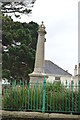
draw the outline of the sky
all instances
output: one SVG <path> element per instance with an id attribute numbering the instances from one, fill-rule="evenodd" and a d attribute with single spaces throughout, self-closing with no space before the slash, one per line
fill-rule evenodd
<path id="1" fill-rule="evenodd" d="M 29 16 L 22 16 L 21 20 L 19 21 L 24 22 L 28 22 L 33 21 L 39 23 L 37 24 L 41 24 L 41 21 L 44 21 L 44 26 L 45 24 L 47 34 L 45 36 L 46 40 L 45 47 L 45 59 L 47 60 L 51 60 L 51 61 L 59 66 L 65 70 L 68 70 L 69 73 L 74 74 L 74 69 L 75 65 L 78 65 L 78 1 L 80 0 L 36 0 L 36 1 L 32 10 L 32 14 Z"/>

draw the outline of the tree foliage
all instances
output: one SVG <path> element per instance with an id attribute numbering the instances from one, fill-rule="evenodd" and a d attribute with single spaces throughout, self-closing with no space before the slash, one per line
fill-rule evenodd
<path id="1" fill-rule="evenodd" d="M 22 13 L 23 14 L 28 14 L 32 12 L 32 9 L 31 9 L 33 6 L 36 0 L 18 0 L 20 1 L 16 0 L 17 1 L 13 0 L 10 0 L 10 3 L 9 1 L 7 2 L 8 1 L 4 2 L 4 0 L 3 0 L 0 2 L 1 6 L 1 10 L 3 14 L 7 14 L 8 12 L 8 16 L 10 12 L 12 16 L 12 12 L 15 16 L 16 17 L 20 17 Z"/>
<path id="2" fill-rule="evenodd" d="M 24 80 L 29 78 L 28 76 L 29 72 L 30 74 L 33 70 L 35 55 L 35 52 L 37 40 L 37 36 L 38 24 L 33 22 L 25 23 L 15 22 L 10 18 L 12 17 L 5 16 L 4 18 L 3 16 L 2 27 L 2 37 L 3 41 L 2 42 L 3 46 L 2 51 L 3 55 L 2 56 L 2 75 L 3 79 L 4 77 L 8 79 L 16 79 L 20 80 L 20 79 L 24 81 Z"/>

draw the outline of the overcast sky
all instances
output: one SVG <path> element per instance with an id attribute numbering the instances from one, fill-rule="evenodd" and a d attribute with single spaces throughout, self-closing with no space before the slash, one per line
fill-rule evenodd
<path id="1" fill-rule="evenodd" d="M 28 22 L 33 21 L 39 23 L 37 24 L 41 24 L 41 20 L 42 22 L 43 20 L 46 27 L 46 31 L 47 33 L 45 37 L 46 37 L 45 50 L 45 58 L 46 60 L 50 60 L 52 61 L 59 66 L 65 70 L 68 70 L 72 75 L 74 72 L 74 68 L 75 64 L 78 64 L 78 1 L 80 0 L 36 0 L 36 1 L 32 10 L 32 15 L 28 16 L 23 16 L 21 20 L 21 22 Z"/>

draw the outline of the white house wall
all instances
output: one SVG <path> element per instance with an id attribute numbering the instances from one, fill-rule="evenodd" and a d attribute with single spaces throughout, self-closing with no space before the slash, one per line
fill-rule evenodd
<path id="1" fill-rule="evenodd" d="M 62 76 L 61 79 L 61 84 L 62 82 L 65 86 L 66 85 L 66 81 L 67 81 L 67 85 L 70 85 L 68 84 L 72 82 L 70 81 L 72 81 L 70 76 Z"/>
<path id="2" fill-rule="evenodd" d="M 77 85 L 78 87 L 79 80 L 78 76 L 74 76 L 76 77 L 73 77 L 74 85 L 76 86 Z"/>
<path id="3" fill-rule="evenodd" d="M 66 81 L 67 79 L 67 84 L 68 86 L 70 81 L 71 83 L 71 77 L 69 76 L 62 76 L 60 77 L 59 75 L 61 83 L 64 83 L 62 84 L 66 85 Z M 55 77 L 57 76 L 53 75 L 49 75 L 48 79 L 46 80 L 53 83 L 54 81 L 58 81 L 54 79 L 56 78 Z"/>

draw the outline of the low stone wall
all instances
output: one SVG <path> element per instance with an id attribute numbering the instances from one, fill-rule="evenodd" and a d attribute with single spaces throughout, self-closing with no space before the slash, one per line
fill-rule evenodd
<path id="1" fill-rule="evenodd" d="M 25 112 L 19 111 L 21 112 L 17 111 L 0 111 L 0 119 L 2 114 L 2 119 L 0 120 L 64 120 L 62 119 L 69 120 L 67 119 L 72 120 L 80 120 L 80 115 L 65 114 L 59 114 L 53 113 L 49 114 L 51 113 L 47 113 L 33 112 Z"/>

